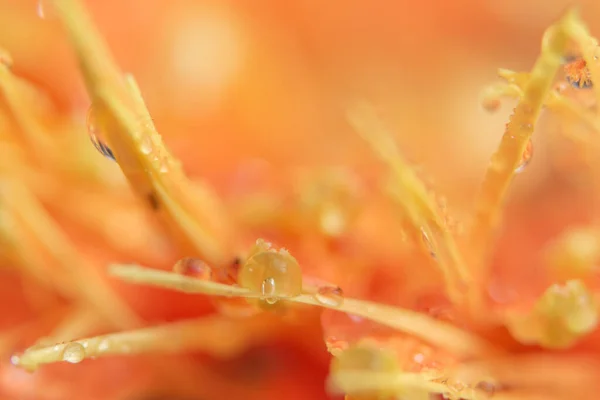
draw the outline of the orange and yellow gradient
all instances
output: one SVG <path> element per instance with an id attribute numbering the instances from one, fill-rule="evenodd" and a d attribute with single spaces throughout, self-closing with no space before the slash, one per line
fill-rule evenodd
<path id="1" fill-rule="evenodd" d="M 1 0 L 0 12 L 0 399 L 403 399 L 594 399 L 600 388 L 599 278 L 600 244 L 600 110 L 600 50 L 594 37 L 600 6 L 592 1 L 581 2 L 575 10 L 566 1 L 434 2 L 353 1 L 339 4 L 310 1 L 153 1 Z"/>

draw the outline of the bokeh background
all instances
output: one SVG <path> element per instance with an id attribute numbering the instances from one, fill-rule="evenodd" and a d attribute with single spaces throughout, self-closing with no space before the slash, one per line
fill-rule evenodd
<path id="1" fill-rule="evenodd" d="M 547 0 L 364 1 L 326 2 L 312 0 L 210 1 L 89 0 L 85 2 L 121 68 L 135 75 L 159 132 L 192 178 L 205 178 L 223 194 L 233 194 L 249 167 L 270 171 L 297 166 L 344 165 L 367 170 L 374 161 L 370 152 L 345 121 L 344 108 L 350 99 L 367 98 L 385 115 L 405 155 L 432 181 L 437 191 L 445 194 L 459 218 L 470 210 L 472 200 L 514 104 L 509 101 L 494 115 L 481 108 L 481 89 L 495 80 L 497 67 L 528 71 L 539 52 L 542 33 L 574 2 Z M 502 303 L 529 293 L 541 270 L 539 248 L 564 227 L 588 220 L 591 209 L 584 183 L 556 173 L 553 151 L 544 132 L 553 130 L 543 119 L 534 137 L 534 155 L 526 173 L 519 175 L 513 184 L 507 216 L 496 263 L 507 267 L 499 269 L 492 296 Z M 291 341 L 287 331 L 251 348 L 229 361 L 217 361 L 198 355 L 205 366 L 197 379 L 205 398 L 327 398 L 323 385 L 329 361 L 318 327 Z M 44 1 L 4 0 L 0 2 L 0 44 L 14 59 L 13 71 L 48 93 L 58 112 L 80 121 L 85 136 L 85 116 L 90 105 L 71 49 L 50 7 Z M 130 398 L 156 376 L 145 372 L 143 357 L 47 367 L 32 375 L 4 365 L 0 379 L 0 393 L 7 399 Z M 165 269 L 176 257 L 166 244 L 164 252 L 157 250 L 156 237 L 123 230 L 129 217 L 126 210 L 112 220 L 102 220 L 102 204 L 91 196 L 84 212 L 98 216 L 103 232 L 116 238 L 125 233 L 133 245 L 125 249 L 47 206 L 78 249 L 98 266 L 110 261 L 136 261 Z M 118 292 L 149 324 L 205 314 L 212 306 L 204 299 L 117 284 Z M 0 334 L 37 319 L 44 313 L 32 306 L 19 274 L 7 265 L 0 277 Z M 591 0 L 576 2 L 594 34 L 599 35 L 600 3 Z M 2 349 L 3 366 L 17 346 L 29 346 L 39 330 L 34 329 L 18 343 Z M 118 177 L 116 166 L 107 163 L 106 169 Z M 547 283 L 540 278 L 539 289 Z"/>

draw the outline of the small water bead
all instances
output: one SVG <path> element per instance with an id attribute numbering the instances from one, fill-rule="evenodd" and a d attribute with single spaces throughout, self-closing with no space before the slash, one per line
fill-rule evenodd
<path id="1" fill-rule="evenodd" d="M 343 292 L 341 288 L 337 287 L 326 286 L 324 287 L 320 287 L 315 295 L 315 299 L 320 303 L 326 306 L 338 308 L 343 304 L 344 298 Z"/>
<path id="2" fill-rule="evenodd" d="M 164 173 L 162 174 L 169 172 L 169 166 L 168 161 L 166 158 L 162 158 L 160 161 L 160 163 L 159 172 Z"/>
<path id="3" fill-rule="evenodd" d="M 49 0 L 38 0 L 36 7 L 36 12 L 39 18 L 43 19 L 47 19 L 52 17 L 54 16 L 54 12 L 52 9 L 52 5 L 51 5 Z"/>
<path id="4" fill-rule="evenodd" d="M 482 107 L 488 112 L 491 113 L 495 112 L 500 108 L 501 104 L 501 103 L 500 99 L 496 96 L 492 96 L 488 95 L 483 98 L 481 102 Z"/>
<path id="5" fill-rule="evenodd" d="M 359 344 L 349 348 L 341 353 L 333 360 L 331 368 L 332 372 L 345 371 L 364 371 L 388 373 L 393 373 L 399 370 L 399 364 L 394 354 L 390 351 L 386 351 L 378 347 L 364 344 Z"/>
<path id="6" fill-rule="evenodd" d="M 533 154 L 533 144 L 531 140 L 529 140 L 526 147 L 519 164 L 515 170 L 515 173 L 518 174 L 524 171 L 524 169 L 528 166 L 531 161 Z"/>
<path id="7" fill-rule="evenodd" d="M 0 48 L 0 64 L 2 64 L 6 67 L 10 69 L 11 68 L 13 64 L 13 60 L 10 54 L 5 50 Z"/>
<path id="8" fill-rule="evenodd" d="M 98 344 L 97 349 L 97 350 L 99 353 L 103 353 L 108 351 L 111 347 L 111 343 L 110 343 L 109 339 L 104 339 Z"/>
<path id="9" fill-rule="evenodd" d="M 20 365 L 20 361 L 21 357 L 18 355 L 12 355 L 10 359 L 10 363 L 15 366 L 16 366 Z"/>
<path id="10" fill-rule="evenodd" d="M 104 142 L 102 138 L 102 130 L 100 126 L 99 119 L 97 115 L 97 111 L 95 107 L 91 106 L 88 111 L 87 118 L 87 128 L 88 134 L 92 143 L 97 150 L 104 156 L 114 161 L 116 161 L 115 155 L 112 151 Z"/>
<path id="11" fill-rule="evenodd" d="M 206 280 L 212 280 L 212 270 L 208 264 L 198 259 L 189 257 L 179 260 L 173 267 L 173 272 L 183 275 L 199 279 Z"/>
<path id="12" fill-rule="evenodd" d="M 299 264 L 286 250 L 282 249 L 278 251 L 270 248 L 270 245 L 266 242 L 259 240 L 247 260 L 241 267 L 238 274 L 238 283 L 242 286 L 254 292 L 270 298 L 280 298 L 293 297 L 302 293 L 302 273 Z"/>
<path id="13" fill-rule="evenodd" d="M 140 150 L 143 154 L 148 155 L 152 153 L 153 149 L 153 145 L 151 140 L 149 136 L 144 136 L 141 140 L 140 146 Z"/>
<path id="14" fill-rule="evenodd" d="M 72 363 L 78 363 L 84 360 L 86 354 L 84 348 L 81 344 L 77 342 L 73 342 L 66 345 L 63 352 L 62 359 L 67 362 Z"/>
<path id="15" fill-rule="evenodd" d="M 431 256 L 434 260 L 437 256 L 437 255 L 434 244 L 432 241 L 425 228 L 421 228 L 421 237 L 423 244 L 428 251 Z"/>

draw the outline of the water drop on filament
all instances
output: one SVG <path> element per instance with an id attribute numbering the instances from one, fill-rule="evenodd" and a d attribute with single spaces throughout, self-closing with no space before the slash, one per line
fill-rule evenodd
<path id="1" fill-rule="evenodd" d="M 212 270 L 209 265 L 198 259 L 194 258 L 184 258 L 176 262 L 173 268 L 174 272 L 179 274 L 195 278 L 205 280 L 212 280 Z"/>
<path id="2" fill-rule="evenodd" d="M 74 342 L 69 344 L 64 348 L 62 359 L 67 362 L 72 363 L 78 363 L 82 361 L 85 357 L 85 349 L 80 343 Z"/>
<path id="3" fill-rule="evenodd" d="M 96 112 L 93 105 L 91 106 L 88 112 L 87 119 L 87 128 L 90 139 L 95 148 L 104 156 L 109 159 L 116 161 L 116 157 L 110 148 L 105 144 L 101 138 L 102 134 L 97 118 Z"/>
<path id="4" fill-rule="evenodd" d="M 320 303 L 326 306 L 338 308 L 342 305 L 344 298 L 342 289 L 338 287 L 331 287 L 328 286 L 319 288 L 317 293 L 315 295 L 315 299 Z"/>
<path id="5" fill-rule="evenodd" d="M 522 172 L 527 167 L 531 160 L 533 155 L 533 144 L 531 140 L 529 140 L 523 154 L 519 164 L 515 170 L 515 173 L 518 174 Z"/>

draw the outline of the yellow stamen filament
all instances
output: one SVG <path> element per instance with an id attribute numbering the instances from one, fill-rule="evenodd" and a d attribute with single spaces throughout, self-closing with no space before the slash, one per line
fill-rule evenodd
<path id="1" fill-rule="evenodd" d="M 492 157 L 490 164 L 485 175 L 480 193 L 477 199 L 473 224 L 470 230 L 470 246 L 473 250 L 474 273 L 478 280 L 485 279 L 487 273 L 489 252 L 494 240 L 500 218 L 501 209 L 507 194 L 508 188 L 523 157 L 531 137 L 542 106 L 547 97 L 556 74 L 561 64 L 562 57 L 566 50 L 568 41 L 568 33 L 566 28 L 576 16 L 570 12 L 561 20 L 546 31 L 543 41 L 542 51 L 534 66 L 524 89 L 524 93 L 507 125 L 499 147 Z"/>
<path id="2" fill-rule="evenodd" d="M 286 299 L 290 301 L 329 308 L 363 317 L 384 325 L 391 327 L 420 338 L 428 342 L 453 352 L 462 357 L 467 357 L 493 353 L 497 351 L 491 344 L 476 336 L 451 325 L 417 312 L 360 300 L 345 298 L 343 303 L 339 306 L 329 306 L 318 301 L 312 295 L 304 294 L 299 296 Z M 234 296 L 254 298 L 263 296 L 245 289 L 203 280 L 196 279 L 168 272 L 155 270 L 138 266 L 122 265 L 113 265 L 109 271 L 112 275 L 128 282 L 167 288 L 188 293 L 195 293 L 216 296 Z"/>
<path id="3" fill-rule="evenodd" d="M 63 292 L 73 299 L 85 302 L 91 305 L 106 318 L 117 326 L 125 328 L 135 326 L 139 321 L 137 317 L 112 291 L 103 279 L 98 276 L 94 269 L 77 251 L 62 231 L 48 215 L 32 194 L 20 183 L 12 181 L 6 181 L 1 183 L 5 194 L 5 201 L 15 220 L 20 222 L 24 230 L 28 232 L 35 246 L 44 252 L 60 270 L 60 280 L 53 281 Z M 41 265 L 45 262 L 26 248 L 22 248 L 17 254 L 32 274 L 43 276 Z"/>
<path id="4" fill-rule="evenodd" d="M 358 104 L 350 110 L 348 116 L 349 120 L 358 133 L 372 148 L 377 155 L 390 169 L 394 179 L 390 194 L 406 214 L 413 229 L 413 236 L 417 238 L 426 235 L 432 251 L 438 259 L 446 284 L 446 289 L 450 298 L 456 302 L 460 301 L 471 279 L 454 239 L 445 225 L 425 187 L 402 157 L 391 135 L 384 127 L 377 117 L 372 108 L 365 104 Z"/>
<path id="5" fill-rule="evenodd" d="M 79 351 L 83 350 L 82 357 L 78 362 L 88 358 L 122 355 L 151 354 L 179 354 L 197 351 L 202 351 L 217 357 L 226 358 L 233 356 L 254 343 L 266 340 L 281 333 L 282 327 L 277 323 L 274 317 L 267 315 L 260 315 L 254 318 L 237 320 L 216 315 L 161 326 L 146 328 L 130 331 L 99 336 L 45 346 L 34 346 L 28 349 L 23 354 L 13 356 L 12 363 L 28 370 L 36 370 L 40 365 L 65 361 L 64 352 L 74 345 Z"/>
<path id="6" fill-rule="evenodd" d="M 222 265 L 228 261 L 227 248 L 229 237 L 225 213 L 214 193 L 205 185 L 191 183 L 185 176 L 179 163 L 169 154 L 154 126 L 133 77 L 121 74 L 82 6 L 75 0 L 54 0 L 53 4 L 57 14 L 65 26 L 77 54 L 87 86 L 93 101 L 95 117 L 99 122 L 108 144 L 114 152 L 120 167 L 135 191 L 154 208 L 164 209 L 160 214 L 189 253 L 194 253 L 213 265 Z"/>

